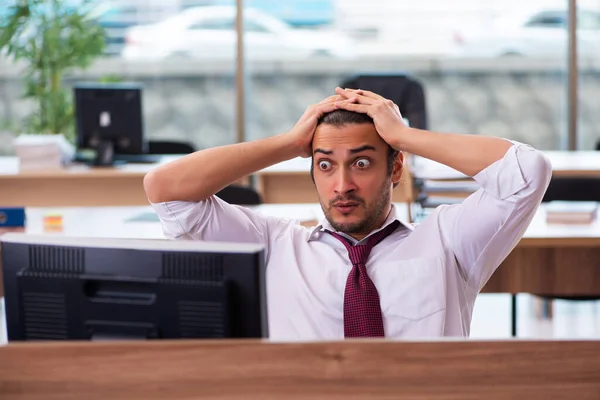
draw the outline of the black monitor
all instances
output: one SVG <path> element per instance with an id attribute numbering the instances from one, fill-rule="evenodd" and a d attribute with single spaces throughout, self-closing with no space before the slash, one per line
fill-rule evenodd
<path id="1" fill-rule="evenodd" d="M 74 86 L 74 109 L 76 124 L 77 147 L 78 151 L 90 150 L 94 152 L 93 162 L 97 165 L 112 165 L 117 161 L 125 161 L 127 156 L 144 155 L 148 153 L 148 145 L 144 135 L 142 107 L 142 85 L 135 83 L 79 83 Z"/>
<path id="2" fill-rule="evenodd" d="M 258 244 L 220 243 L 139 239 L 82 238 L 53 235 L 33 235 L 22 233 L 8 233 L 0 237 L 8 337 L 8 341 L 49 340 L 127 340 L 197 338 L 268 338 L 266 304 L 264 249 Z"/>

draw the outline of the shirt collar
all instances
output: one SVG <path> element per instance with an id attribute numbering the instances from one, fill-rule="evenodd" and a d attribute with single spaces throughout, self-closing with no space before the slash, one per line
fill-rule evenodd
<path id="1" fill-rule="evenodd" d="M 392 203 L 390 211 L 384 223 L 381 228 L 373 231 L 367 235 L 367 237 L 375 232 L 385 228 L 388 225 L 394 221 L 399 221 L 401 225 L 408 229 L 412 231 L 414 230 L 414 226 L 406 221 L 399 217 L 397 211 L 396 206 Z M 336 231 L 327 220 L 324 216 L 319 222 L 317 226 L 312 229 L 307 241 L 317 240 L 324 231 L 329 231 L 336 232 L 348 237 L 349 236 L 341 232 Z"/>

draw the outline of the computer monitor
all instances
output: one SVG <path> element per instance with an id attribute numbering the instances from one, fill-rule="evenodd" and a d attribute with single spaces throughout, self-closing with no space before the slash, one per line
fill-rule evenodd
<path id="1" fill-rule="evenodd" d="M 264 250 L 259 244 L 211 243 L 207 242 L 140 239 L 82 238 L 54 235 L 34 235 L 22 233 L 8 233 L 0 237 L 5 293 L 5 306 L 9 341 L 48 340 L 127 340 L 197 338 L 268 338 L 266 303 Z"/>
<path id="2" fill-rule="evenodd" d="M 142 109 L 142 85 L 135 83 L 112 83 L 108 84 L 96 83 L 79 83 L 74 86 L 74 107 L 78 150 L 93 150 L 96 155 L 93 162 L 97 165 L 111 165 L 122 155 L 141 155 L 147 153 L 148 145 L 144 137 L 144 133 Z"/>

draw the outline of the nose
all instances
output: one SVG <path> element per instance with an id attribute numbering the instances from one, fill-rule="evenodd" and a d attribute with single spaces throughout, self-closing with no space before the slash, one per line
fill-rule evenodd
<path id="1" fill-rule="evenodd" d="M 336 185 L 334 189 L 337 196 L 338 195 L 344 195 L 357 189 L 356 185 L 349 170 L 345 168 L 340 168 L 336 177 Z"/>

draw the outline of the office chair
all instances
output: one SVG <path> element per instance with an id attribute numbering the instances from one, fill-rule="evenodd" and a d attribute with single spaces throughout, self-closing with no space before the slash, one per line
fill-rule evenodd
<path id="1" fill-rule="evenodd" d="M 600 139 L 599 139 L 596 144 L 596 146 L 595 150 L 600 151 Z"/>
<path id="2" fill-rule="evenodd" d="M 542 203 L 546 203 L 552 201 L 600 201 L 600 178 L 592 177 L 552 177 L 547 190 L 543 196 Z M 545 301 L 548 309 L 551 300 L 556 299 L 576 301 L 587 301 L 600 300 L 600 297 L 594 296 L 550 296 L 542 293 L 536 295 Z M 512 335 L 516 337 L 516 294 L 512 294 Z"/>
<path id="3" fill-rule="evenodd" d="M 248 186 L 234 185 L 230 185 L 215 194 L 215 195 L 228 203 L 238 205 L 257 205 L 262 204 L 262 199 L 259 193 L 253 188 Z"/>
<path id="4" fill-rule="evenodd" d="M 428 122 L 424 89 L 421 83 L 409 75 L 405 74 L 372 74 L 360 74 L 349 78 L 341 83 L 341 87 L 345 88 L 360 89 L 368 90 L 379 94 L 384 97 L 393 101 L 397 104 L 404 118 L 408 119 L 410 126 L 420 129 L 428 129 Z"/>
<path id="5" fill-rule="evenodd" d="M 170 141 L 154 141 L 150 140 L 148 143 L 148 154 L 158 155 L 159 154 L 188 154 L 192 153 L 196 151 L 194 145 L 188 142 Z"/>
<path id="6" fill-rule="evenodd" d="M 548 202 L 557 200 L 568 201 L 600 201 L 600 178 L 592 177 L 553 177 L 550 182 L 548 188 L 543 197 L 542 202 Z"/>

